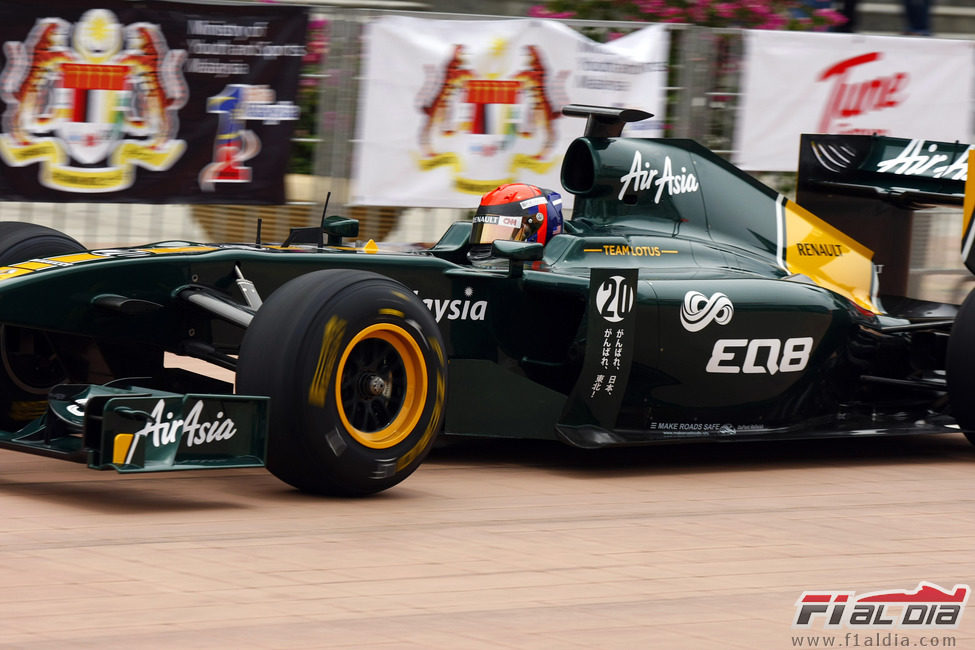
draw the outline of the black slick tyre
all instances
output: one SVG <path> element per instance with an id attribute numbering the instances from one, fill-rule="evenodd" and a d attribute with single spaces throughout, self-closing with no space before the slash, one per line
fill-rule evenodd
<path id="1" fill-rule="evenodd" d="M 57 230 L 36 224 L 19 222 L 0 222 L 0 265 L 8 265 L 36 258 L 48 257 L 86 250 L 79 242 L 67 235 Z"/>
<path id="2" fill-rule="evenodd" d="M 446 363 L 442 338 L 433 316 L 412 291 L 400 283 L 372 272 L 348 270 L 320 270 L 295 278 L 276 290 L 260 308 L 242 338 L 237 371 L 237 393 L 271 397 L 267 467 L 275 476 L 299 489 L 313 493 L 350 496 L 373 494 L 399 483 L 414 471 L 433 445 L 442 424 L 446 381 Z"/>
<path id="3" fill-rule="evenodd" d="M 10 430 L 16 430 L 43 413 L 47 405 L 47 394 L 52 387 L 65 381 L 65 373 L 44 333 L 27 329 L 0 324 L 0 427 Z M 84 251 L 85 247 L 69 236 L 54 229 L 35 224 L 19 222 L 0 222 L 0 268 L 37 258 L 50 257 Z"/>
<path id="4" fill-rule="evenodd" d="M 966 297 L 959 310 L 953 323 L 948 345 L 946 364 L 946 377 L 951 413 L 969 441 L 975 443 L 975 290 Z"/>

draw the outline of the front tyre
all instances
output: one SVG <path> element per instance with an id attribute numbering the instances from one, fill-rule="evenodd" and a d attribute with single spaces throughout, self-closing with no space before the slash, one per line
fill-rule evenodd
<path id="1" fill-rule="evenodd" d="M 320 270 L 298 277 L 275 291 L 258 311 L 243 337 L 237 371 L 237 391 L 241 394 L 268 395 L 271 399 L 267 468 L 278 478 L 306 492 L 337 495 L 366 495 L 389 488 L 409 476 L 429 452 L 442 425 L 446 380 L 446 363 L 442 338 L 432 314 L 408 288 L 393 280 L 371 272 L 346 270 Z"/>
<path id="2" fill-rule="evenodd" d="M 0 324 L 0 428 L 16 430 L 45 412 L 47 404 L 47 395 L 52 387 L 67 380 L 67 374 L 55 352 L 54 347 L 45 332 Z M 85 246 L 69 236 L 54 229 L 32 223 L 14 222 L 0 222 L 0 268 L 33 259 L 51 257 L 83 251 Z"/>

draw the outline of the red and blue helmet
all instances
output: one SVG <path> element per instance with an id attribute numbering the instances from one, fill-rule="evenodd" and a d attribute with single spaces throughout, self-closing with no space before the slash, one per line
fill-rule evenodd
<path id="1" fill-rule="evenodd" d="M 497 240 L 525 241 L 546 244 L 553 236 L 562 232 L 563 220 L 561 195 L 557 192 L 522 183 L 512 183 L 503 185 L 484 195 L 474 216 L 470 243 L 475 246 L 487 244 Z"/>

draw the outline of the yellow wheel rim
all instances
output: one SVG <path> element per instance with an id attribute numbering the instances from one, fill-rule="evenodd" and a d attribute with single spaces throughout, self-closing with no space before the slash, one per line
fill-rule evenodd
<path id="1" fill-rule="evenodd" d="M 405 329 L 390 323 L 378 323 L 361 330 L 345 347 L 337 367 L 335 386 L 335 400 L 339 418 L 346 431 L 359 443 L 372 449 L 385 449 L 400 443 L 414 430 L 423 412 L 427 393 L 427 370 L 420 347 Z"/>

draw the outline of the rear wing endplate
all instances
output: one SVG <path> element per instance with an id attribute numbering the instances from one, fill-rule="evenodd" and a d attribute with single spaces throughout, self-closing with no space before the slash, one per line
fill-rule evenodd
<path id="1" fill-rule="evenodd" d="M 640 121 L 653 117 L 653 114 L 637 109 L 618 108 L 576 104 L 563 106 L 562 113 L 567 116 L 588 118 L 584 135 L 589 138 L 610 137 L 620 137 L 623 129 L 627 123 Z"/>

